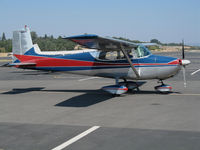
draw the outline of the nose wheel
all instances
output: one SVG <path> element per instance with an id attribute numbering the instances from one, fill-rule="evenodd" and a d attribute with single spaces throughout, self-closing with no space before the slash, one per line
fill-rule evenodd
<path id="1" fill-rule="evenodd" d="M 169 85 L 163 83 L 163 80 L 159 80 L 158 83 L 161 83 L 161 85 L 155 86 L 155 90 L 161 93 L 166 94 L 170 93 L 172 91 L 172 87 Z"/>

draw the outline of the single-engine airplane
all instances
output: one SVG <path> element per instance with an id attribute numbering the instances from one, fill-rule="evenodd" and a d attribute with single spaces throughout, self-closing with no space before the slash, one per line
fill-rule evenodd
<path id="1" fill-rule="evenodd" d="M 32 41 L 29 28 L 26 26 L 24 30 L 22 30 L 13 32 L 13 62 L 9 65 L 19 68 L 27 69 L 42 70 L 56 72 L 66 72 L 76 74 L 86 75 L 91 76 L 96 76 L 108 78 L 114 78 L 116 82 L 115 85 L 107 86 L 103 87 L 102 89 L 114 95 L 120 95 L 128 91 L 138 87 L 137 82 L 135 81 L 144 80 L 148 80 L 155 79 L 159 80 L 161 85 L 155 87 L 155 91 L 156 90 L 162 93 L 171 91 L 172 87 L 163 83 L 163 80 L 170 78 L 177 74 L 180 70 L 182 66 L 183 70 L 186 65 L 190 64 L 189 60 L 182 59 L 170 57 L 162 56 L 152 54 L 145 45 L 125 41 L 107 37 L 102 37 L 95 35 L 83 35 L 68 37 L 64 38 L 79 44 L 89 49 L 80 50 L 49 52 L 42 52 L 37 44 L 33 44 Z M 119 82 L 120 79 L 124 80 L 124 82 Z M 183 53 L 184 55 L 184 48 Z"/>

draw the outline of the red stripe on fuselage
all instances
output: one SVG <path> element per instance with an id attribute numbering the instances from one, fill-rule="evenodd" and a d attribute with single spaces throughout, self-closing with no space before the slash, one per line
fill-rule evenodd
<path id="1" fill-rule="evenodd" d="M 177 59 L 173 61 L 168 63 L 168 64 L 172 65 L 176 65 L 180 64 L 180 61 L 181 60 Z"/>

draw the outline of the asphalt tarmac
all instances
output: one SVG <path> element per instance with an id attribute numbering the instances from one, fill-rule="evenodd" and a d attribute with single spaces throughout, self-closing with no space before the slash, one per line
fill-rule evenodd
<path id="1" fill-rule="evenodd" d="M 187 88 L 184 88 L 182 71 L 176 76 L 165 81 L 165 83 L 173 86 L 173 92 L 169 94 L 160 94 L 154 90 L 154 86 L 158 85 L 156 80 L 149 81 L 140 87 L 141 92 L 128 93 L 118 97 L 114 97 L 107 93 L 101 91 L 101 87 L 108 85 L 114 84 L 114 79 L 109 79 L 68 74 L 22 70 L 14 68 L 0 68 L 0 150 L 57 150 L 61 147 L 72 150 L 155 150 L 199 150 L 200 144 L 200 71 L 192 76 L 190 74 L 200 68 L 200 52 L 187 52 L 185 57 L 193 63 L 186 67 Z M 164 55 L 180 57 L 180 53 L 161 53 Z M 0 65 L 5 63 L 1 57 Z"/>

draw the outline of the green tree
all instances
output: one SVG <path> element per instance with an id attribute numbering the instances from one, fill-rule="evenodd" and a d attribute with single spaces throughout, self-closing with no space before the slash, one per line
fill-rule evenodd
<path id="1" fill-rule="evenodd" d="M 44 37 L 46 40 L 48 37 L 46 33 Z"/>
<path id="2" fill-rule="evenodd" d="M 62 39 L 62 36 L 58 36 L 58 39 Z"/>
<path id="3" fill-rule="evenodd" d="M 50 38 L 53 39 L 54 39 L 53 35 L 51 35 Z"/>
<path id="4" fill-rule="evenodd" d="M 31 35 L 33 42 L 35 42 L 37 40 L 38 36 L 36 32 L 34 30 L 33 32 L 32 30 Z"/>
<path id="5" fill-rule="evenodd" d="M 156 39 L 152 39 L 151 41 L 150 39 L 150 43 L 154 43 L 161 44 L 161 42 L 160 41 Z"/>
<path id="6" fill-rule="evenodd" d="M 2 41 L 6 41 L 6 37 L 4 32 L 3 31 L 2 37 Z"/>

